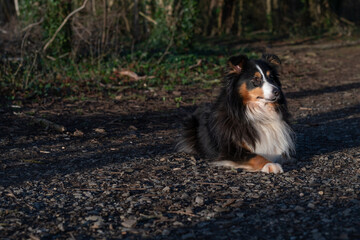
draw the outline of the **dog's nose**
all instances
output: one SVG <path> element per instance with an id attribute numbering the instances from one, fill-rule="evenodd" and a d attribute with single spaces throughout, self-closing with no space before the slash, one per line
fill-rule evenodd
<path id="1" fill-rule="evenodd" d="M 280 91 L 277 89 L 273 89 L 273 93 L 277 98 L 280 94 Z"/>

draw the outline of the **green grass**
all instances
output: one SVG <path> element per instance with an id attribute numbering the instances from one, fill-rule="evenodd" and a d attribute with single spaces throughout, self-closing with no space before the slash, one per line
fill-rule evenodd
<path id="1" fill-rule="evenodd" d="M 42 99 L 43 98 L 63 97 L 73 99 L 85 99 L 89 97 L 104 97 L 113 98 L 124 93 L 139 90 L 149 90 L 155 88 L 160 88 L 166 91 L 173 91 L 177 85 L 197 85 L 204 88 L 210 88 L 217 84 L 221 81 L 223 70 L 230 55 L 229 50 L 207 45 L 195 45 L 192 50 L 185 52 L 173 52 L 167 55 L 159 62 L 163 53 L 162 51 L 152 53 L 144 52 L 140 50 L 120 56 L 108 57 L 98 60 L 84 58 L 76 62 L 70 58 L 65 58 L 53 61 L 41 56 L 27 56 L 21 64 L 14 62 L 9 62 L 0 66 L 0 72 L 2 76 L 0 82 L 0 94 L 9 100 L 17 101 Z M 135 73 L 141 78 L 137 80 L 120 73 L 125 70 Z M 255 53 L 247 52 L 248 57 L 254 57 Z M 238 50 L 232 54 L 244 53 L 244 50 Z M 175 100 L 177 105 L 181 104 L 181 100 Z"/>

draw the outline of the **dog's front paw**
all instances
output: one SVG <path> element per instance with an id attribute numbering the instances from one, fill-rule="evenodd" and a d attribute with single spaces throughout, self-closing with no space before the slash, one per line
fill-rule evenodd
<path id="1" fill-rule="evenodd" d="M 280 164 L 276 163 L 269 163 L 265 164 L 261 170 L 261 172 L 269 173 L 273 173 L 277 174 L 278 173 L 282 173 L 284 172 Z"/>

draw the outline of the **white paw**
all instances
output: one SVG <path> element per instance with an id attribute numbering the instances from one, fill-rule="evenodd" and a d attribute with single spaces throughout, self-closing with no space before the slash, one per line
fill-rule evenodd
<path id="1" fill-rule="evenodd" d="M 263 168 L 262 167 L 261 172 L 269 173 L 273 173 L 277 174 L 278 173 L 282 173 L 284 172 L 280 164 L 276 163 L 268 163 L 266 164 L 265 164 Z"/>

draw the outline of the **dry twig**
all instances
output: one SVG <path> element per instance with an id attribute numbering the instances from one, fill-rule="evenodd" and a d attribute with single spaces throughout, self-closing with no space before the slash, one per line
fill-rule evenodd
<path id="1" fill-rule="evenodd" d="M 21 30 L 21 32 L 24 32 L 28 30 L 37 25 L 41 24 L 44 20 L 44 18 L 41 18 L 40 21 L 30 24 Z"/>
<path id="2" fill-rule="evenodd" d="M 155 25 L 157 25 L 157 22 L 155 20 L 148 16 L 143 13 L 144 12 L 139 11 L 139 15 L 140 15 L 146 19 L 147 20 L 151 22 Z"/>
<path id="3" fill-rule="evenodd" d="M 189 69 L 189 70 L 193 68 L 195 68 L 201 66 L 202 62 L 202 61 L 203 60 L 199 59 L 196 64 L 190 66 Z"/>
<path id="4" fill-rule="evenodd" d="M 39 118 L 32 116 L 27 115 L 23 113 L 16 114 L 22 117 L 24 117 L 30 119 L 33 123 L 38 124 L 44 127 L 46 128 L 44 129 L 49 129 L 49 128 L 61 133 L 65 131 L 66 129 L 64 126 L 60 125 L 43 118 Z"/>
<path id="5" fill-rule="evenodd" d="M 135 72 L 128 70 L 123 70 L 119 72 L 117 72 L 121 75 L 127 76 L 134 79 L 136 81 L 148 78 L 149 79 L 156 77 L 154 76 L 138 76 Z"/>
<path id="6" fill-rule="evenodd" d="M 85 0 L 81 7 L 80 7 L 76 9 L 67 16 L 62 23 L 58 28 L 52 37 L 45 45 L 43 49 L 44 53 L 46 50 L 49 46 L 54 40 L 59 32 L 71 17 L 78 12 L 85 8 L 86 4 L 87 4 L 88 0 Z"/>
<path id="7" fill-rule="evenodd" d="M 168 211 L 168 213 L 170 213 L 184 215 L 195 217 L 198 215 L 195 215 L 195 214 L 184 211 L 177 210 L 179 211 Z"/>

